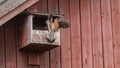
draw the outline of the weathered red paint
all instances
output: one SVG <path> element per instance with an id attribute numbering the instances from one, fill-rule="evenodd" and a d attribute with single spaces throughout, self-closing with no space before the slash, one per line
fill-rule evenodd
<path id="1" fill-rule="evenodd" d="M 61 48 L 57 48 L 50 51 L 43 52 L 41 53 L 37 53 L 37 60 L 34 60 L 34 57 L 30 56 L 27 52 L 23 52 L 19 51 L 20 40 L 19 40 L 21 36 L 21 32 L 19 27 L 18 21 L 11 20 L 4 25 L 6 27 L 0 27 L 0 68 L 119 68 L 120 66 L 120 47 L 120 37 L 119 39 L 120 31 L 120 18 L 120 10 L 119 5 L 120 1 L 118 0 L 38 0 L 40 1 L 26 10 L 33 11 L 35 11 L 47 13 L 47 12 L 54 13 L 60 13 L 66 15 L 61 19 L 71 23 L 71 27 L 63 30 L 62 28 L 61 33 Z M 28 65 L 30 64 L 35 64 L 33 65 Z M 19 21 L 20 24 L 22 22 L 20 21 Z M 27 59 L 30 58 L 31 60 Z"/>
<path id="2" fill-rule="evenodd" d="M 92 26 L 91 24 L 92 28 L 92 38 L 93 52 L 93 65 L 94 63 L 93 67 L 96 68 L 104 68 L 103 65 L 103 52 L 102 48 L 103 50 L 102 41 L 102 30 L 101 17 L 101 13 L 100 9 L 101 11 L 100 0 L 91 0 L 91 22 Z"/>

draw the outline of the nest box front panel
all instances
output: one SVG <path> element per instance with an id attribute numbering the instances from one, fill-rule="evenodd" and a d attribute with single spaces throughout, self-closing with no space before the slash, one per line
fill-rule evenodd
<path id="1" fill-rule="evenodd" d="M 48 36 L 49 38 L 49 34 L 48 30 L 32 30 L 32 42 L 35 43 L 40 43 L 54 45 L 60 45 L 60 30 L 59 30 L 56 32 L 54 32 L 54 36 L 55 40 L 53 43 L 50 43 L 47 39 Z"/>

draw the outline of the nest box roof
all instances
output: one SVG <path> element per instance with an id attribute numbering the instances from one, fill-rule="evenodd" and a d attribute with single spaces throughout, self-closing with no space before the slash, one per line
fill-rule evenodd
<path id="1" fill-rule="evenodd" d="M 51 15 L 51 13 L 43 13 L 30 11 L 26 11 L 28 12 L 24 12 L 29 15 L 33 15 L 40 16 L 47 17 Z M 52 13 L 53 18 L 54 17 L 56 17 L 60 18 L 64 16 L 65 15 L 61 14 Z"/>
<path id="2" fill-rule="evenodd" d="M 38 1 L 39 0 L 0 0 L 0 27 L 2 25 L 17 15 L 32 5 Z"/>

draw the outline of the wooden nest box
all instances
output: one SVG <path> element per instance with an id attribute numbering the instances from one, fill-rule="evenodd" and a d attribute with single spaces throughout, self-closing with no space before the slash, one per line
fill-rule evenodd
<path id="1" fill-rule="evenodd" d="M 50 14 L 46 14 L 35 12 L 29 12 L 25 17 L 24 21 L 22 25 L 22 34 L 21 41 L 20 50 L 29 51 L 47 51 L 56 47 L 60 46 L 60 31 L 58 28 L 57 32 L 56 30 L 52 36 L 54 36 L 53 40 L 52 41 L 51 43 L 48 38 L 50 36 L 50 32 L 47 27 L 46 21 L 48 20 L 48 16 L 50 16 Z M 57 18 L 55 17 L 59 18 L 63 16 L 64 15 L 58 14 L 52 14 L 52 17 Z"/>

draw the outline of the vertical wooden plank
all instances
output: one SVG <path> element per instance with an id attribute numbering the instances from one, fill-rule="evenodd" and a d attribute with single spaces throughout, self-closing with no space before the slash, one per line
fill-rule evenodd
<path id="1" fill-rule="evenodd" d="M 80 11 L 79 4 L 79 0 L 70 0 L 70 12 L 71 26 L 71 40 L 72 54 L 72 68 L 82 68 L 82 55 L 81 42 L 81 33 L 80 30 L 81 32 L 80 25 L 80 13 L 79 9 Z"/>
<path id="2" fill-rule="evenodd" d="M 111 6 L 112 10 L 112 18 L 113 32 L 113 38 L 114 52 L 114 62 L 115 66 L 114 64 L 115 67 L 113 68 L 119 68 L 120 66 L 120 29 L 119 31 L 120 27 L 120 6 L 119 8 L 120 4 L 120 0 L 111 0 L 112 8 Z"/>
<path id="3" fill-rule="evenodd" d="M 50 67 L 53 68 L 61 68 L 60 53 L 60 47 L 58 47 L 56 48 L 51 50 L 50 53 Z"/>
<path id="4" fill-rule="evenodd" d="M 61 29 L 61 57 L 62 63 L 61 61 L 62 65 L 61 63 L 62 67 L 63 68 L 72 68 L 71 65 L 71 51 L 70 38 L 70 28 L 66 28 L 68 29 Z M 66 15 L 61 19 L 66 21 L 69 22 L 69 18 L 70 20 L 69 15 L 69 1 L 71 0 L 59 0 L 59 9 L 60 13 Z"/>
<path id="5" fill-rule="evenodd" d="M 9 25 L 8 23 L 5 27 L 5 41 L 6 55 L 6 68 L 16 68 L 16 51 L 15 38 L 15 24 L 11 21 L 9 21 Z"/>
<path id="6" fill-rule="evenodd" d="M 47 0 L 39 0 L 36 4 L 27 9 L 29 11 L 35 11 L 40 12 L 47 13 Z M 39 57 L 40 55 L 40 68 L 49 68 L 49 51 L 44 52 L 40 53 Z"/>
<path id="7" fill-rule="evenodd" d="M 29 54 L 28 59 L 28 65 L 39 65 L 39 53 L 37 52 L 28 52 L 28 56 Z"/>
<path id="8" fill-rule="evenodd" d="M 60 47 L 56 47 L 58 48 L 55 48 L 51 50 L 50 51 L 50 67 L 53 68 L 61 68 L 60 62 L 61 64 L 60 59 Z M 58 13 L 58 0 L 48 0 L 48 12 L 51 13 Z"/>
<path id="9" fill-rule="evenodd" d="M 104 67 L 107 68 L 114 68 L 114 64 L 113 55 L 113 49 L 112 36 L 112 31 L 111 18 L 111 13 L 110 4 L 110 0 L 101 0 L 101 6 L 102 20 L 102 25 L 103 37 L 103 41 L 104 55 Z"/>
<path id="10" fill-rule="evenodd" d="M 43 52 L 39 54 L 40 56 L 40 68 L 50 68 L 49 61 L 49 52 Z"/>
<path id="11" fill-rule="evenodd" d="M 92 41 L 91 36 L 91 26 L 90 13 L 90 0 L 81 0 L 80 2 L 81 6 L 80 4 L 81 8 L 80 6 L 81 10 L 81 23 L 82 37 L 82 45 L 83 59 L 83 68 L 93 68 L 93 64 L 92 53 L 92 43 L 91 39 Z"/>
<path id="12" fill-rule="evenodd" d="M 93 50 L 93 62 L 94 66 L 92 67 L 97 68 L 103 68 L 103 53 L 102 49 L 103 51 L 102 44 L 102 33 L 101 26 L 102 28 L 101 21 L 101 11 L 100 4 L 100 0 L 91 0 L 91 18 L 92 22 L 91 20 L 92 26 L 92 36 Z"/>
<path id="13" fill-rule="evenodd" d="M 4 27 L 2 27 L 4 26 L 0 27 L 0 68 L 5 68 L 5 54 L 4 41 Z"/>
<path id="14" fill-rule="evenodd" d="M 47 13 L 46 10 L 47 12 L 47 0 L 39 0 L 37 3 L 27 9 L 27 11 L 29 11 L 40 12 Z"/>
<path id="15" fill-rule="evenodd" d="M 22 36 L 21 26 L 23 22 L 22 23 L 22 19 L 22 18 L 17 18 L 15 22 L 16 22 L 16 45 L 17 49 L 16 47 L 17 51 L 17 68 L 27 68 L 27 56 L 26 52 L 19 51 L 21 41 L 20 40 Z M 21 19 L 21 20 L 19 20 L 19 23 L 18 20 L 18 19 Z"/>
<path id="16" fill-rule="evenodd" d="M 58 9 L 58 0 L 48 0 L 48 12 L 51 13 L 58 13 L 59 12 Z"/>

